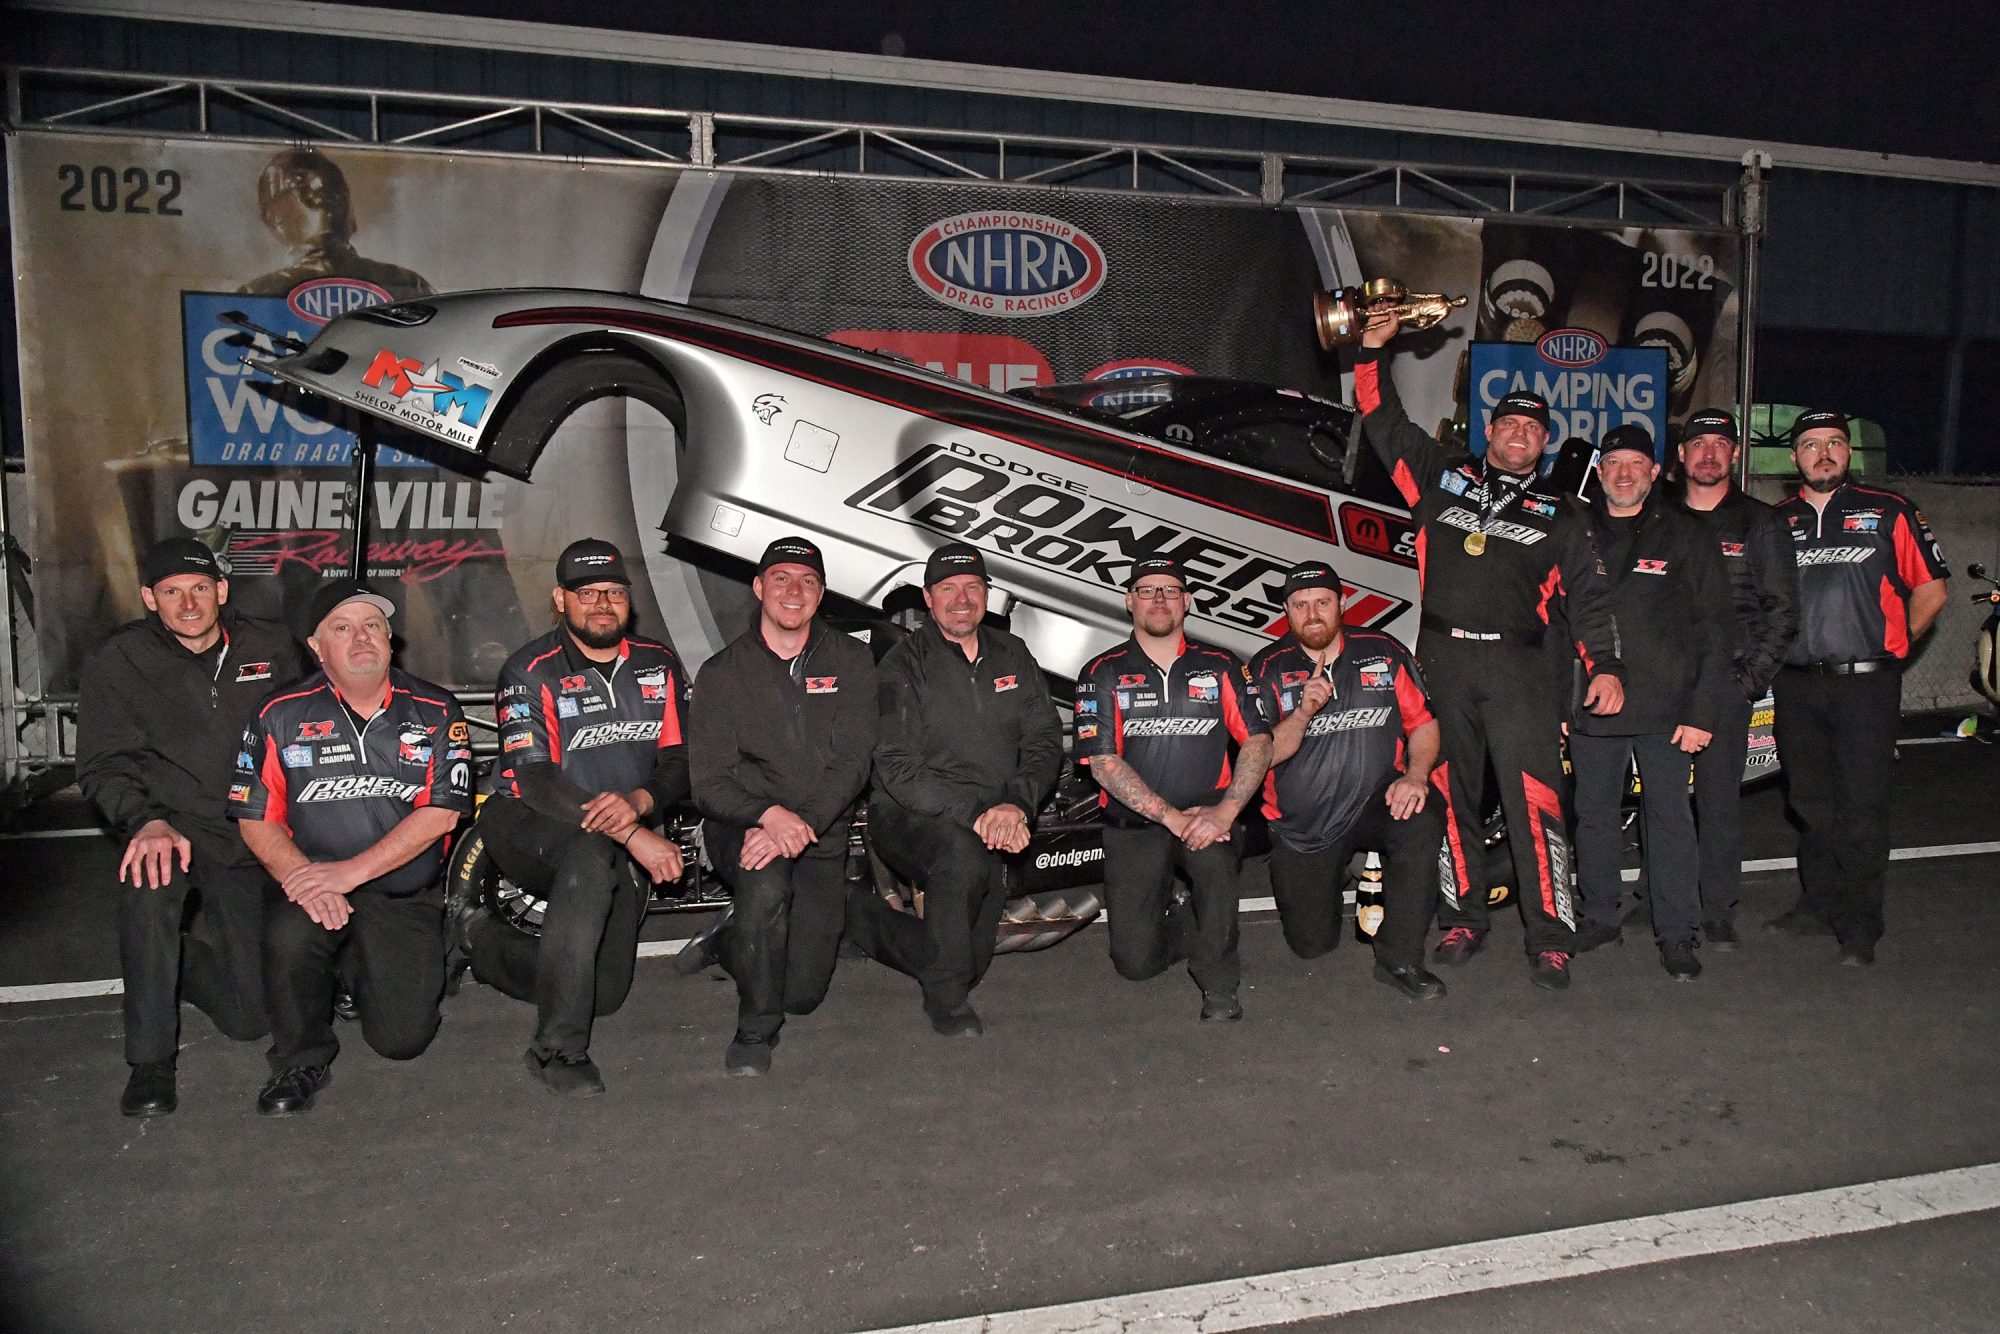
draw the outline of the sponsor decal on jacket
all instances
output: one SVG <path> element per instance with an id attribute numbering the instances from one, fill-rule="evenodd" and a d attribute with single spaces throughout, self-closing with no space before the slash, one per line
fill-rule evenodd
<path id="1" fill-rule="evenodd" d="M 629 742 L 658 740 L 661 729 L 660 720 L 599 723 L 579 729 L 566 744 L 566 750 L 573 751 Z"/>
<path id="2" fill-rule="evenodd" d="M 1069 311 L 1086 302 L 1102 288 L 1108 271 L 1103 250 L 1096 240 L 1074 224 L 1049 216 L 1009 208 L 958 214 L 935 222 L 914 238 L 907 255 L 909 273 L 923 291 L 940 303 L 981 314 L 1004 318 L 1033 318 Z"/>
<path id="3" fill-rule="evenodd" d="M 1802 569 L 1824 565 L 1859 564 L 1865 563 L 1873 553 L 1873 549 L 1868 547 L 1821 547 L 1796 551 L 1795 556 L 1797 566 Z"/>
<path id="4" fill-rule="evenodd" d="M 647 701 L 664 701 L 667 696 L 664 668 L 651 668 L 636 673 L 634 678 L 639 687 L 641 699 Z"/>
<path id="5" fill-rule="evenodd" d="M 1743 558 L 1746 553 L 1745 543 L 1725 541 L 1721 543 L 1721 554 L 1727 558 Z"/>
<path id="6" fill-rule="evenodd" d="M 562 718 L 573 718 L 578 716 L 580 712 L 579 703 L 574 697 L 562 696 L 557 699 L 556 703 L 558 716 Z"/>
<path id="7" fill-rule="evenodd" d="M 534 744 L 534 737 L 528 733 L 522 733 L 505 739 L 502 744 L 502 750 L 509 753 L 529 748 Z"/>
<path id="8" fill-rule="evenodd" d="M 404 782 L 393 778 L 365 774 L 315 780 L 305 786 L 296 799 L 300 803 L 326 802 L 385 797 L 403 801 L 413 800 L 422 790 L 422 784 Z"/>
<path id="9" fill-rule="evenodd" d="M 1118 679 L 1117 686 L 1121 689 L 1127 689 L 1137 687 L 1142 687 L 1149 684 L 1150 678 L 1147 674 L 1123 674 Z"/>
<path id="10" fill-rule="evenodd" d="M 325 720 L 301 723 L 296 740 L 301 742 L 329 738 L 333 735 L 335 724 L 333 720 Z"/>
<path id="11" fill-rule="evenodd" d="M 1386 658 L 1379 658 L 1360 663 L 1357 668 L 1362 686 L 1366 688 L 1382 688 L 1392 684 L 1392 666 Z"/>
<path id="12" fill-rule="evenodd" d="M 1878 532 L 1880 516 L 1878 512 L 1862 512 L 1849 514 L 1843 517 L 1842 527 L 1845 532 Z"/>
<path id="13" fill-rule="evenodd" d="M 1531 546 L 1547 537 L 1546 531 L 1526 525 L 1504 521 L 1488 522 L 1482 526 L 1478 516 L 1460 507 L 1454 506 L 1442 512 L 1438 517 L 1440 522 L 1467 532 L 1484 532 L 1490 537 L 1498 537 Z"/>
<path id="14" fill-rule="evenodd" d="M 1219 725 L 1219 720 L 1214 718 L 1169 718 L 1128 719 L 1123 724 L 1122 735 L 1126 737 L 1195 737 L 1207 735 Z"/>
<path id="15" fill-rule="evenodd" d="M 227 800 L 234 802 L 245 802 L 249 799 L 251 788 L 250 784 L 244 783 L 238 783 L 230 786 L 227 792 Z"/>
<path id="16" fill-rule="evenodd" d="M 292 745 L 284 748 L 281 753 L 281 761 L 285 768 L 310 768 L 313 763 L 313 752 L 311 747 L 304 745 Z M 247 761 L 247 757 L 243 757 L 243 762 L 240 767 L 247 769 L 252 767 Z"/>
<path id="17" fill-rule="evenodd" d="M 1637 574 L 1658 575 L 1662 576 L 1668 573 L 1669 562 L 1665 560 L 1653 559 L 1639 559 L 1634 562 L 1632 572 Z"/>
<path id="18" fill-rule="evenodd" d="M 1554 501 L 1531 495 L 1524 495 L 1521 501 L 1521 508 L 1525 511 L 1547 518 L 1554 518 L 1558 512 Z"/>
<path id="19" fill-rule="evenodd" d="M 825 677 L 806 677 L 805 682 L 806 694 L 813 695 L 838 693 L 838 676 L 827 676 Z"/>
<path id="20" fill-rule="evenodd" d="M 1099 735 L 1099 724 L 1094 722 L 1081 722 L 1077 724 L 1075 730 L 1078 740 L 1091 740 Z"/>
<path id="21" fill-rule="evenodd" d="M 234 681 L 241 683 L 269 680 L 272 678 L 272 666 L 270 662 L 239 663 Z"/>
<path id="22" fill-rule="evenodd" d="M 993 685 L 994 692 L 997 693 L 1015 690 L 1018 685 L 1017 677 L 1013 674 L 995 678 Z"/>
<path id="23" fill-rule="evenodd" d="M 564 694 L 585 693 L 589 688 L 587 675 L 571 675 L 561 677 L 559 681 L 559 691 Z"/>
<path id="24" fill-rule="evenodd" d="M 1219 681 L 1213 672 L 1202 672 L 1189 677 L 1187 681 L 1189 699 L 1198 702 L 1217 702 L 1220 697 Z"/>
<path id="25" fill-rule="evenodd" d="M 1440 485 L 1452 494 L 1462 496 L 1466 494 L 1472 484 L 1470 479 L 1457 469 L 1447 469 L 1441 474 Z"/>
<path id="26" fill-rule="evenodd" d="M 400 730 L 398 740 L 398 759 L 405 763 L 427 765 L 431 762 L 433 750 L 428 729 L 419 724 L 405 724 Z"/>
<path id="27" fill-rule="evenodd" d="M 532 716 L 532 705 L 526 701 L 517 701 L 505 705 L 500 712 L 500 721 L 505 722 L 526 720 Z"/>
<path id="28" fill-rule="evenodd" d="M 1393 711 L 1385 706 L 1374 708 L 1352 709 L 1337 712 L 1322 712 L 1314 716 L 1307 725 L 1306 736 L 1321 736 L 1339 732 L 1368 729 L 1384 725 L 1390 721 Z"/>
<path id="29" fill-rule="evenodd" d="M 467 745 L 470 741 L 470 730 L 469 725 L 465 720 L 461 719 L 451 723 L 448 728 L 446 738 L 449 744 L 457 746 Z"/>

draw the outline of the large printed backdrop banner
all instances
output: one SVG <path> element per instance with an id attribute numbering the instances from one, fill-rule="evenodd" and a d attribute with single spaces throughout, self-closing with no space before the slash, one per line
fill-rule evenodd
<path id="1" fill-rule="evenodd" d="M 222 311 L 304 339 L 345 309 L 434 291 L 534 284 L 620 290 L 691 303 L 905 356 L 991 388 L 1162 372 L 1239 376 L 1337 396 L 1342 367 L 1313 343 L 1307 315 L 1311 288 L 1381 276 L 1473 298 L 1445 327 L 1400 343 L 1394 373 L 1414 418 L 1427 424 L 1464 416 L 1462 354 L 1472 340 L 1529 342 L 1581 327 L 1610 345 L 1654 345 L 1667 351 L 1670 417 L 1734 396 L 1734 242 L 1702 231 L 1585 228 L 986 186 L 744 175 L 519 159 L 26 132 L 10 154 L 30 508 L 45 688 L 67 693 L 93 643 L 138 610 L 135 554 L 160 537 L 192 532 L 226 554 L 235 602 L 256 614 L 281 615 L 347 559 L 351 422 L 320 419 L 259 386 Z M 487 689 L 509 650 L 545 626 L 554 553 L 578 534 L 609 536 L 645 562 L 637 614 L 697 664 L 744 622 L 748 604 L 739 583 L 668 552 L 657 527 L 673 485 L 670 426 L 639 406 L 605 402 L 580 412 L 551 445 L 532 484 L 476 478 L 389 450 L 375 479 L 370 574 L 398 597 L 406 666 L 452 686 Z"/>

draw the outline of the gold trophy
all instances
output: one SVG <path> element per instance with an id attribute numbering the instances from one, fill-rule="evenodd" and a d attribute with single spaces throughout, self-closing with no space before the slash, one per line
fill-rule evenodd
<path id="1" fill-rule="evenodd" d="M 1338 347 L 1358 344 L 1369 317 L 1380 308 L 1390 309 L 1400 318 L 1403 331 L 1430 329 L 1444 320 L 1451 310 L 1465 305 L 1465 296 L 1447 297 L 1440 293 L 1412 293 L 1396 279 L 1377 278 L 1356 287 L 1343 287 L 1313 294 L 1314 324 L 1322 350 L 1330 352 Z"/>

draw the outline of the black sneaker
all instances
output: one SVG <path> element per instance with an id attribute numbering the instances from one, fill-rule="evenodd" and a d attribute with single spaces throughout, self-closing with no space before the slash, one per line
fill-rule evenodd
<path id="1" fill-rule="evenodd" d="M 1841 944 L 1837 963 L 1843 966 L 1852 967 L 1869 967 L 1875 963 L 1875 947 L 1872 942 L 1854 941 Z"/>
<path id="2" fill-rule="evenodd" d="M 739 1035 L 729 1045 L 725 1058 L 725 1072 L 732 1076 L 755 1077 L 767 1074 L 771 1068 L 771 1051 L 776 1039 L 763 1039 Z"/>
<path id="3" fill-rule="evenodd" d="M 1486 932 L 1460 926 L 1447 930 L 1435 948 L 1432 957 L 1439 962 L 1455 965 L 1462 964 L 1479 951 L 1483 945 Z"/>
<path id="4" fill-rule="evenodd" d="M 603 1094 L 605 1087 L 600 1072 L 586 1052 L 559 1052 L 544 1058 L 531 1047 L 525 1054 L 525 1063 L 529 1071 L 552 1092 L 564 1097 L 593 1097 Z"/>
<path id="5" fill-rule="evenodd" d="M 686 942 L 671 959 L 670 966 L 679 975 L 692 976 L 702 972 L 719 962 L 721 937 L 733 920 L 734 904 L 725 907 L 707 927 Z"/>
<path id="6" fill-rule="evenodd" d="M 1203 1022 L 1234 1022 L 1243 1018 L 1243 1007 L 1234 991 L 1226 992 L 1203 992 L 1203 1003 L 1200 1017 Z"/>
<path id="7" fill-rule="evenodd" d="M 336 987 L 332 1005 L 334 1017 L 343 1022 L 359 1022 L 360 1014 L 357 1000 L 350 986 L 343 984 Z"/>
<path id="8" fill-rule="evenodd" d="M 1732 921 L 1711 921 L 1703 925 L 1703 936 L 1707 945 L 1718 952 L 1737 952 L 1740 948 L 1740 938 Z"/>
<path id="9" fill-rule="evenodd" d="M 983 1034 L 983 1023 L 980 1017 L 969 1003 L 964 1003 L 949 1012 L 927 1012 L 934 1031 L 943 1037 L 976 1037 Z"/>
<path id="10" fill-rule="evenodd" d="M 1683 982 L 1695 980 L 1703 970 L 1696 954 L 1696 942 L 1692 939 L 1677 941 L 1661 942 L 1659 946 L 1663 967 L 1672 979 Z"/>
<path id="11" fill-rule="evenodd" d="M 1764 928 L 1769 931 L 1776 931 L 1801 936 L 1830 936 L 1834 934 L 1831 925 L 1802 901 L 1789 910 L 1765 922 Z"/>
<path id="12" fill-rule="evenodd" d="M 472 964 L 471 929 L 483 910 L 477 900 L 448 897 L 445 905 L 446 975 L 445 996 L 454 996 L 459 993 L 463 979 Z"/>
<path id="13" fill-rule="evenodd" d="M 177 1108 L 176 1067 L 174 1060 L 135 1064 L 120 1099 L 120 1113 L 128 1117 L 148 1118 L 169 1115 Z"/>
<path id="14" fill-rule="evenodd" d="M 1580 928 L 1576 934 L 1576 953 L 1585 953 L 1607 945 L 1622 945 L 1622 927 L 1618 925 L 1606 925 L 1591 923 Z"/>
<path id="15" fill-rule="evenodd" d="M 1445 983 L 1420 965 L 1393 966 L 1378 962 L 1373 967 L 1373 976 L 1376 980 L 1392 987 L 1408 998 L 1414 1000 L 1425 1000 L 1443 997 L 1447 991 Z"/>
<path id="16" fill-rule="evenodd" d="M 324 1065 L 288 1069 L 274 1076 L 260 1090 L 256 1104 L 260 1115 L 273 1117 L 306 1113 L 312 1108 L 317 1093 L 331 1082 L 330 1066 Z"/>
<path id="17" fill-rule="evenodd" d="M 1565 991 L 1570 985 L 1569 965 L 1571 954 L 1560 951 L 1541 951 L 1531 959 L 1531 982 L 1539 988 L 1551 991 Z"/>

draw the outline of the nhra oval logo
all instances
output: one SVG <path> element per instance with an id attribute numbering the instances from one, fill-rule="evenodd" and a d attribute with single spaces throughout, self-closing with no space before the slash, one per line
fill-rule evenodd
<path id="1" fill-rule="evenodd" d="M 1003 318 L 1030 318 L 1060 313 L 1080 305 L 1101 289 L 1107 273 L 1104 251 L 1086 231 L 1054 217 L 1011 210 L 995 210 L 961 214 L 935 222 L 914 240 L 907 255 L 910 273 L 921 288 L 942 303 L 981 314 Z"/>
<path id="2" fill-rule="evenodd" d="M 335 277 L 311 279 L 292 289 L 287 298 L 289 308 L 302 319 L 315 324 L 325 324 L 342 315 L 364 308 L 392 302 L 393 296 L 381 286 L 358 279 Z"/>
<path id="3" fill-rule="evenodd" d="M 1085 380 L 1091 382 L 1148 379 L 1153 380 L 1163 376 L 1190 376 L 1196 373 L 1193 369 L 1164 359 L 1127 359 L 1109 362 L 1086 373 Z M 1156 383 L 1125 389 L 1109 389 L 1093 395 L 1089 401 L 1090 406 L 1107 412 L 1121 412 L 1150 404 L 1171 401 L 1171 389 Z"/>
<path id="4" fill-rule="evenodd" d="M 1538 351 L 1543 358 L 1557 365 L 1567 367 L 1586 367 L 1603 359 L 1609 349 L 1605 339 L 1593 331 L 1579 328 L 1566 328 L 1553 331 L 1543 336 L 1538 345 Z"/>

